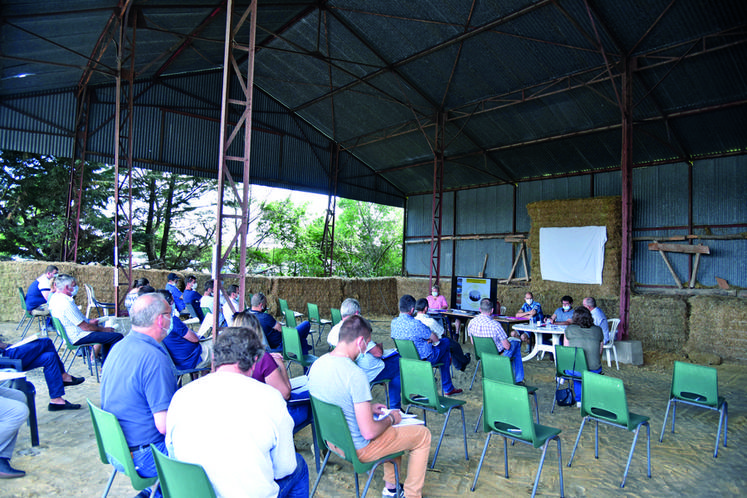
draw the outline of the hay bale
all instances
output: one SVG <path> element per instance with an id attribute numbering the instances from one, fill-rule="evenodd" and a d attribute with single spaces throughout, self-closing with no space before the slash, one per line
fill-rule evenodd
<path id="1" fill-rule="evenodd" d="M 629 316 L 629 339 L 641 341 L 644 350 L 653 349 L 668 352 L 679 352 L 688 340 L 689 333 L 687 300 L 680 296 L 661 296 L 646 294 L 648 295 L 632 295 Z"/>
<path id="2" fill-rule="evenodd" d="M 697 296 L 689 299 L 689 327 L 690 333 L 685 349 L 691 357 L 695 352 L 706 353 L 713 353 L 727 359 L 738 360 L 747 359 L 747 308 L 747 300 L 735 297 L 709 296 Z"/>

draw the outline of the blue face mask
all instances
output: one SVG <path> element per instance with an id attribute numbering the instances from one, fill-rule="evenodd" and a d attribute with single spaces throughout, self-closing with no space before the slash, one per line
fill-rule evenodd
<path id="1" fill-rule="evenodd" d="M 71 294 L 71 297 L 75 297 L 77 294 L 79 290 L 79 286 L 77 285 L 75 285 Z"/>
<path id="2" fill-rule="evenodd" d="M 365 348 L 362 352 L 359 348 L 359 354 L 357 356 L 355 361 L 357 362 L 362 359 L 365 353 Z"/>
<path id="3" fill-rule="evenodd" d="M 166 335 L 170 334 L 170 333 L 173 329 L 173 319 L 170 319 L 169 322 L 169 326 L 166 330 Z"/>

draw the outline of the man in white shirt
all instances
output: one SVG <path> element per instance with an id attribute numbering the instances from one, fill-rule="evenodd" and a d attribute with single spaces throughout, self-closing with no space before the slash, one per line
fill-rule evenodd
<path id="1" fill-rule="evenodd" d="M 596 306 L 595 298 L 591 297 L 585 297 L 582 305 L 590 311 L 595 325 L 599 326 L 602 330 L 604 337 L 604 344 L 608 343 L 610 339 L 610 333 L 608 320 L 604 312 Z"/>
<path id="2" fill-rule="evenodd" d="M 73 298 L 78 293 L 78 287 L 75 277 L 65 274 L 58 274 L 55 283 L 56 292 L 52 294 L 49 300 L 49 307 L 52 317 L 60 320 L 70 341 L 75 345 L 95 343 L 94 352 L 97 356 L 101 356 L 103 362 L 112 346 L 124 338 L 121 333 L 115 332 L 113 328 L 100 326 L 97 319 L 87 319 L 76 305 Z"/>
<path id="3" fill-rule="evenodd" d="M 246 328 L 227 328 L 217 337 L 214 349 L 215 372 L 190 383 L 176 392 L 168 409 L 166 437 L 170 455 L 182 461 L 199 464 L 205 469 L 218 497 L 285 497 L 308 496 L 309 488 L 308 468 L 302 457 L 295 452 L 293 438 L 293 421 L 287 410 L 285 401 L 278 390 L 251 377 L 256 361 L 263 352 L 261 341 Z"/>

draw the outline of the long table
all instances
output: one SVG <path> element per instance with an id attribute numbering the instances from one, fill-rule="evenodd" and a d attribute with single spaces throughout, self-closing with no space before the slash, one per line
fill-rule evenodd
<path id="1" fill-rule="evenodd" d="M 554 346 L 560 344 L 566 327 L 562 325 L 546 325 L 539 327 L 528 324 L 515 324 L 512 328 L 520 333 L 524 332 L 528 334 L 530 333 L 535 334 L 535 343 L 533 348 L 526 356 L 522 356 L 522 361 L 525 362 L 533 358 L 541 352 L 545 352 L 554 353 Z M 551 345 L 543 344 L 543 337 L 548 334 L 551 339 Z"/>
<path id="2" fill-rule="evenodd" d="M 464 323 L 465 331 L 464 340 L 461 342 L 466 342 L 468 321 L 479 314 L 456 310 L 448 309 L 446 310 L 439 310 L 429 311 L 429 315 L 435 316 L 437 314 L 446 316 L 452 319 L 459 319 Z M 506 326 L 506 333 L 510 333 L 510 325 L 523 324 L 530 322 L 530 318 L 506 316 L 500 315 L 492 315 L 492 318 L 497 321 Z"/>

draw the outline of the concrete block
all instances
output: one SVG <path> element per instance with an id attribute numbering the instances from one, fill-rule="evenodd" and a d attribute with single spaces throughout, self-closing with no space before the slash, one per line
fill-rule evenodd
<path id="1" fill-rule="evenodd" d="M 617 351 L 618 361 L 622 363 L 637 365 L 643 365 L 643 357 L 641 341 L 616 341 L 615 346 Z"/>

